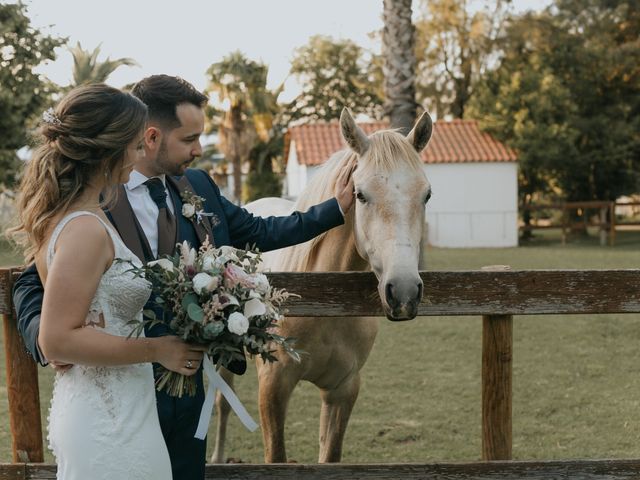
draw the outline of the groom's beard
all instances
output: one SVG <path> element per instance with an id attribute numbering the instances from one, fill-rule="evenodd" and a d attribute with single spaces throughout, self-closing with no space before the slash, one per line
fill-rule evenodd
<path id="1" fill-rule="evenodd" d="M 172 162 L 169 158 L 169 153 L 164 139 L 163 139 L 159 148 L 156 160 L 156 166 L 160 173 L 172 176 L 179 176 L 183 175 L 187 167 L 192 163 L 195 158 L 194 157 L 178 162 L 174 161 Z"/>

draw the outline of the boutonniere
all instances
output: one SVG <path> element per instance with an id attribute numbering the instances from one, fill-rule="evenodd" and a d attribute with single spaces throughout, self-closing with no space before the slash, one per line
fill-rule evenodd
<path id="1" fill-rule="evenodd" d="M 182 215 L 191 221 L 195 221 L 199 224 L 201 223 L 203 217 L 210 217 L 212 226 L 216 226 L 219 222 L 219 221 L 216 215 L 212 213 L 208 213 L 204 211 L 204 203 L 205 199 L 188 190 L 186 190 L 181 193 L 181 197 L 183 201 L 182 211 Z"/>

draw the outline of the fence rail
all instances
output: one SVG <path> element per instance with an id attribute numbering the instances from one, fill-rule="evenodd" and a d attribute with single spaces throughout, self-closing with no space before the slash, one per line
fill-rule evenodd
<path id="1" fill-rule="evenodd" d="M 410 464 L 325 464 L 313 465 L 291 464 L 275 464 L 267 465 L 245 464 L 206 465 L 205 480 L 319 480 L 387 480 L 391 479 L 414 480 L 503 480 L 507 479 L 540 480 L 562 480 L 569 479 L 592 480 L 626 480 L 637 479 L 640 471 L 640 460 L 582 460 L 578 461 L 509 461 L 495 462 Z M 0 480 L 56 480 L 56 465 L 30 464 L 0 464 Z"/>
<path id="2" fill-rule="evenodd" d="M 207 467 L 207 478 L 267 478 L 306 479 L 322 477 L 327 479 L 430 478 L 462 479 L 473 478 L 558 478 L 605 479 L 640 478 L 640 460 L 617 460 L 542 462 L 494 462 L 511 459 L 512 437 L 512 315 L 624 313 L 640 313 L 640 270 L 546 270 L 512 271 L 498 266 L 477 271 L 441 272 L 421 272 L 424 288 L 423 300 L 419 310 L 419 316 L 482 315 L 482 459 L 490 462 L 469 464 L 329 465 L 232 465 Z M 7 378 L 14 465 L 0 466 L 0 479 L 54 478 L 55 466 L 33 465 L 29 462 L 43 462 L 42 439 L 36 366 L 25 352 L 15 325 L 10 293 L 18 269 L 0 269 L 0 313 L 4 323 Z M 377 281 L 371 272 L 329 272 L 325 273 L 268 273 L 272 285 L 299 294 L 302 298 L 291 298 L 285 306 L 290 316 L 312 316 L 343 317 L 383 315 L 377 293 Z"/>
<path id="3" fill-rule="evenodd" d="M 615 242 L 616 230 L 627 227 L 635 227 L 640 225 L 640 220 L 621 220 L 616 217 L 616 212 L 622 210 L 640 210 L 640 202 L 630 201 L 624 202 L 602 201 L 585 201 L 581 202 L 568 202 L 545 204 L 530 204 L 521 206 L 520 209 L 523 214 L 527 213 L 531 216 L 530 223 L 520 225 L 521 232 L 530 232 L 540 229 L 561 229 L 562 243 L 566 243 L 570 231 L 575 229 L 580 230 L 593 225 L 599 229 L 600 244 L 604 246 L 608 243 L 613 246 Z M 552 223 L 545 222 L 541 223 L 535 212 L 545 211 L 556 210 L 562 212 L 559 221 Z M 592 222 L 588 215 L 583 214 L 583 221 L 579 223 L 571 222 L 569 212 L 575 211 L 590 211 L 598 212 L 596 222 Z"/>

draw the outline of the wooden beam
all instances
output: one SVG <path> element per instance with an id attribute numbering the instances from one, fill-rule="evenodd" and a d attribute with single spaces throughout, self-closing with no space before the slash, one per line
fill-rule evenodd
<path id="1" fill-rule="evenodd" d="M 12 456 L 14 462 L 42 462 L 44 458 L 43 453 L 42 432 L 37 369 L 36 364 L 26 350 L 17 329 L 12 312 L 0 315 L 3 323 L 5 348 L 7 393 L 9 404 L 10 425 L 12 436 Z M 9 301 L 6 297 L 10 296 L 12 281 L 12 271 L 4 269 L 0 271 L 4 288 L 0 293 L 4 298 L 5 303 Z"/>
<path id="2" fill-rule="evenodd" d="M 205 480 L 233 479 L 252 480 L 316 480 L 320 478 L 324 480 L 458 480 L 502 480 L 509 479 L 542 480 L 556 479 L 560 480 L 627 480 L 640 477 L 640 460 L 606 460 L 537 461 L 514 461 L 459 463 L 399 464 L 240 464 L 206 465 Z M 0 464 L 0 480 L 55 480 L 56 465 L 34 464 L 22 465 Z"/>
<path id="3" fill-rule="evenodd" d="M 418 312 L 420 316 L 489 315 L 573 314 L 600 313 L 640 313 L 640 270 L 533 270 L 529 271 L 498 271 L 420 272 L 424 285 L 424 296 Z M 285 305 L 291 316 L 316 316 L 320 311 L 322 316 L 334 317 L 363 316 L 384 316 L 377 292 L 377 280 L 372 272 L 268 273 L 273 286 L 299 294 L 302 298 L 292 298 Z"/>
<path id="4" fill-rule="evenodd" d="M 510 460 L 512 456 L 512 368 L 513 346 L 513 320 L 511 315 L 492 315 L 483 317 L 482 362 L 482 460 Z"/>

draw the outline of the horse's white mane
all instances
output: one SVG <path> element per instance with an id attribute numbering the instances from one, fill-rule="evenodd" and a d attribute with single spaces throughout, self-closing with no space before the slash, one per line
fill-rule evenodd
<path id="1" fill-rule="evenodd" d="M 363 158 L 359 159 L 358 170 L 363 171 L 387 172 L 400 168 L 421 170 L 422 164 L 418 153 L 402 134 L 394 130 L 384 130 L 372 133 L 369 137 L 370 146 Z M 295 205 L 295 210 L 305 211 L 312 206 L 333 197 L 337 175 L 344 164 L 349 163 L 357 154 L 349 150 L 342 150 L 334 154 L 323 164 L 302 193 Z M 308 242 L 294 246 L 287 250 L 286 258 L 282 258 L 280 267 L 288 271 L 305 271 L 311 260 L 316 253 L 316 248 L 332 231 L 328 231 Z M 353 209 L 345 216 L 345 226 L 351 230 L 353 226 Z"/>

